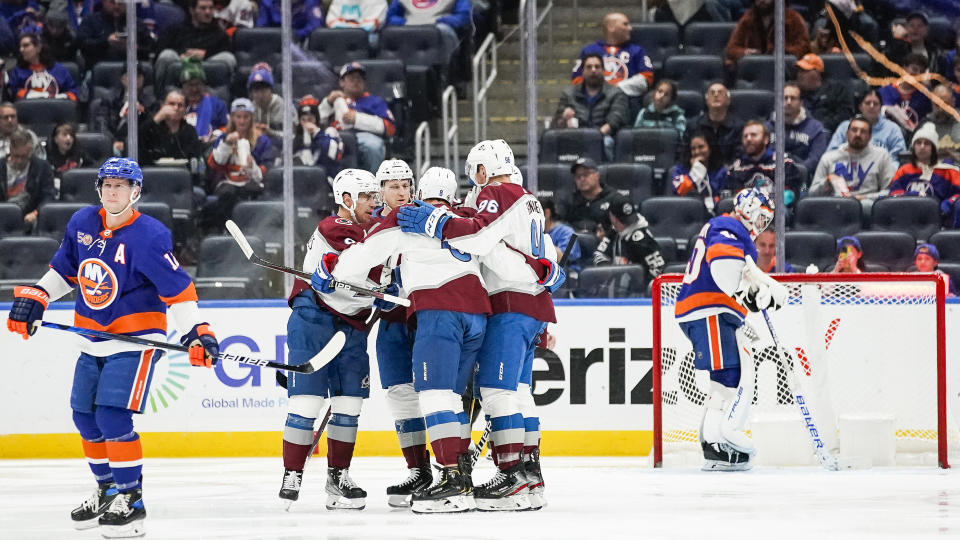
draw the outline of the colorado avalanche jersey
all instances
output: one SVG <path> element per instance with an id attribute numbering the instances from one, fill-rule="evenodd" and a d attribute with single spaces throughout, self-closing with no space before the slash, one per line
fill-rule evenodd
<path id="1" fill-rule="evenodd" d="M 329 253 L 340 253 L 349 247 L 362 241 L 366 234 L 364 227 L 349 220 L 336 216 L 329 216 L 321 221 L 308 241 L 303 266 L 303 271 L 311 274 L 316 271 L 323 255 Z M 315 298 L 320 305 L 352 326 L 361 329 L 366 327 L 365 322 L 372 304 L 372 298 L 341 289 L 335 289 L 334 293 L 326 294 L 315 293 Z M 299 280 L 295 282 L 289 301 L 305 290 L 312 290 L 309 283 Z M 367 276 L 363 280 L 349 281 L 349 283 L 369 288 L 379 287 L 379 283 Z"/>
<path id="2" fill-rule="evenodd" d="M 519 185 L 508 183 L 504 184 L 493 182 L 481 189 L 476 199 L 476 213 L 470 218 L 450 218 L 444 226 L 443 235 L 449 246 L 460 251 L 480 256 L 483 278 L 489 294 L 493 313 L 518 312 L 544 322 L 556 322 L 552 296 L 538 282 L 539 277 L 528 260 L 545 258 L 555 262 L 556 252 L 549 235 L 544 234 L 544 215 L 542 207 L 536 197 Z"/>
<path id="3" fill-rule="evenodd" d="M 744 260 L 747 256 L 756 261 L 757 251 L 747 229 L 737 220 L 727 215 L 723 215 L 711 219 L 701 230 L 694 244 L 675 306 L 675 317 L 678 322 L 690 321 L 721 313 L 732 313 L 742 318 L 746 318 L 747 310 L 730 296 L 722 291 L 713 278 L 710 268 L 712 262 L 722 259 L 735 259 Z"/>
<path id="4" fill-rule="evenodd" d="M 386 263 L 389 258 L 395 255 L 401 255 L 399 268 L 404 292 L 411 303 L 407 313 L 430 309 L 468 313 L 489 314 L 491 310 L 489 297 L 482 278 L 480 264 L 477 256 L 458 251 L 436 238 L 402 232 L 397 222 L 398 212 L 394 211 L 373 226 L 363 243 L 353 246 L 342 254 L 334 271 L 334 277 L 353 283 L 367 274 L 371 268 Z"/>
<path id="5" fill-rule="evenodd" d="M 167 329 L 166 306 L 185 301 L 197 301 L 197 294 L 192 281 L 172 253 L 172 242 L 169 230 L 158 220 L 135 211 L 129 221 L 112 229 L 105 227 L 105 212 L 101 207 L 91 206 L 77 211 L 68 222 L 63 241 L 49 265 L 65 280 L 78 288 L 75 312 L 75 326 L 114 333 L 165 339 Z M 103 356 L 138 347 L 117 342 L 89 338 L 81 342 L 83 351 L 95 356 Z"/>

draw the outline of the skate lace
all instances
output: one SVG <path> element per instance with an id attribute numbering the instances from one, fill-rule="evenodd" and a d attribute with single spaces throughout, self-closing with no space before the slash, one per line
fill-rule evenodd
<path id="1" fill-rule="evenodd" d="M 106 513 L 112 514 L 125 515 L 130 512 L 129 499 L 131 495 L 124 493 L 119 493 L 113 500 L 107 510 Z"/>
<path id="2" fill-rule="evenodd" d="M 300 490 L 301 481 L 300 477 L 296 473 L 296 471 L 288 471 L 285 475 L 282 484 L 282 489 L 289 490 Z"/>
<path id="3" fill-rule="evenodd" d="M 487 482 L 478 487 L 483 488 L 489 488 L 498 484 L 502 482 L 506 479 L 506 476 L 503 472 L 498 470 L 494 477 Z"/>
<path id="4" fill-rule="evenodd" d="M 412 468 L 409 475 L 407 479 L 400 483 L 399 487 L 406 487 L 415 483 L 420 479 L 421 473 L 420 468 Z"/>
<path id="5" fill-rule="evenodd" d="M 342 488 L 358 488 L 358 486 L 352 479 L 349 475 L 349 472 L 346 470 L 344 470 L 341 475 L 339 481 L 339 486 Z"/>
<path id="6" fill-rule="evenodd" d="M 81 508 L 84 510 L 95 510 L 99 508 L 100 502 L 100 490 L 98 487 L 91 496 L 86 500 L 82 503 Z"/>

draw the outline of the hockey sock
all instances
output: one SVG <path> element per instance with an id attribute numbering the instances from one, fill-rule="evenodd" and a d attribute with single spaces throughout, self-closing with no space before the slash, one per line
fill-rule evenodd
<path id="1" fill-rule="evenodd" d="M 395 421 L 395 427 L 401 449 L 407 464 L 407 468 L 417 468 L 428 464 L 428 456 L 426 450 L 426 425 L 423 418 L 409 418 Z"/>
<path id="2" fill-rule="evenodd" d="M 525 430 L 523 448 L 523 454 L 529 454 L 536 450 L 539 445 L 540 439 L 540 425 L 538 417 L 524 417 L 524 426 Z"/>
<path id="3" fill-rule="evenodd" d="M 112 482 L 113 478 L 108 459 L 104 437 L 97 426 L 94 414 L 73 411 L 73 420 L 82 438 L 82 448 L 89 466 L 98 483 Z"/>
<path id="4" fill-rule="evenodd" d="M 128 409 L 102 405 L 97 407 L 94 413 L 96 424 L 105 439 L 106 453 L 115 483 L 121 492 L 131 491 L 139 486 L 142 467 L 142 449 L 139 435 L 133 430 L 132 411 Z"/>
<path id="5" fill-rule="evenodd" d="M 327 427 L 327 441 L 328 447 L 327 451 L 328 467 L 349 468 L 353 454 L 357 435 L 359 415 L 350 415 L 339 413 L 333 413 Z"/>
<path id="6" fill-rule="evenodd" d="M 524 421 L 520 412 L 512 415 L 491 418 L 491 435 L 496 462 L 500 470 L 505 470 L 517 464 L 520 459 L 520 454 L 524 445 Z"/>
<path id="7" fill-rule="evenodd" d="M 288 413 L 283 436 L 283 460 L 285 469 L 303 470 L 305 461 L 313 443 L 315 419 L 305 417 L 292 413 Z"/>
<path id="8" fill-rule="evenodd" d="M 472 441 L 470 418 L 466 412 L 461 412 L 457 414 L 460 424 L 460 434 L 461 440 L 459 449 L 461 454 L 467 452 Z"/>
<path id="9" fill-rule="evenodd" d="M 456 465 L 461 446 L 461 427 L 457 414 L 450 410 L 444 410 L 427 414 L 425 419 L 435 459 L 440 465 L 447 466 Z"/>

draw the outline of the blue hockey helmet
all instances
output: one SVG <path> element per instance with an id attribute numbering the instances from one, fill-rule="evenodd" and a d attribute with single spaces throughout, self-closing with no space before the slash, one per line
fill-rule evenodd
<path id="1" fill-rule="evenodd" d="M 98 171 L 97 186 L 99 188 L 104 178 L 116 178 L 127 179 L 134 185 L 142 187 L 143 181 L 142 171 L 139 165 L 135 160 L 119 157 L 113 157 L 104 162 Z"/>

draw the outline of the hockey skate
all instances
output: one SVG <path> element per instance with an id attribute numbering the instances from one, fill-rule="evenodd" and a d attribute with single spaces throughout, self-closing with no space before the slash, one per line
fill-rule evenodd
<path id="1" fill-rule="evenodd" d="M 737 450 L 731 445 L 725 442 L 709 443 L 701 440 L 701 446 L 703 450 L 705 462 L 702 468 L 703 471 L 745 471 L 752 469 L 752 463 L 750 463 L 750 454 Z"/>
<path id="2" fill-rule="evenodd" d="M 142 499 L 142 490 L 138 488 L 131 491 L 117 494 L 105 512 L 99 519 L 102 535 L 106 538 L 126 538 L 143 536 L 145 532 L 144 524 L 146 512 Z"/>
<path id="3" fill-rule="evenodd" d="M 475 488 L 474 495 L 478 510 L 487 511 L 508 511 L 529 510 L 531 506 L 528 494 L 528 483 L 523 470 L 522 461 L 505 470 L 499 470 L 491 480 L 486 483 Z"/>
<path id="4" fill-rule="evenodd" d="M 411 506 L 411 495 L 430 486 L 433 479 L 429 465 L 425 465 L 421 467 L 410 468 L 407 479 L 398 484 L 387 487 L 386 491 L 388 498 L 388 506 L 395 508 L 407 508 Z"/>
<path id="5" fill-rule="evenodd" d="M 288 511 L 292 503 L 298 499 L 302 481 L 303 470 L 285 469 L 281 488 L 279 492 L 279 496 L 285 503 L 286 508 Z"/>
<path id="6" fill-rule="evenodd" d="M 94 493 L 78 507 L 71 512 L 71 519 L 73 520 L 75 529 L 82 530 L 99 526 L 99 518 L 105 512 L 119 492 L 112 483 L 107 482 L 105 483 L 100 483 Z"/>
<path id="7" fill-rule="evenodd" d="M 332 467 L 328 467 L 328 474 L 326 486 L 326 491 L 328 495 L 326 503 L 326 509 L 331 510 L 341 509 L 362 510 L 365 506 L 365 502 L 366 492 L 355 484 L 354 481 L 350 478 L 348 469 Z"/>
<path id="8" fill-rule="evenodd" d="M 458 457 L 458 467 L 438 467 L 439 473 L 436 483 L 414 493 L 411 500 L 411 510 L 416 514 L 437 513 L 459 513 L 471 511 L 477 507 L 473 498 L 473 487 L 470 475 L 470 454 L 463 454 Z"/>
<path id="9" fill-rule="evenodd" d="M 523 468 L 528 484 L 528 498 L 530 502 L 530 506 L 532 510 L 538 510 L 546 506 L 546 501 L 544 495 L 544 489 L 545 485 L 542 475 L 540 464 L 540 453 L 538 448 L 531 453 L 523 456 L 522 462 Z"/>

